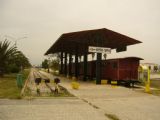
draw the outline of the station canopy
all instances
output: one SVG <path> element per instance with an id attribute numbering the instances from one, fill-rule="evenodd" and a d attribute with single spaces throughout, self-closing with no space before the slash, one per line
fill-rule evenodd
<path id="1" fill-rule="evenodd" d="M 122 34 L 121 34 L 105 28 L 103 28 L 101 29 L 87 30 L 83 31 L 67 33 L 62 34 L 57 40 L 48 50 L 45 54 L 45 55 L 52 54 L 60 52 L 64 52 L 74 54 L 77 52 L 78 52 L 78 55 L 82 55 L 85 53 L 89 54 L 88 51 L 88 47 L 91 46 L 101 47 L 105 47 L 113 49 L 115 49 L 120 52 L 120 51 L 124 51 L 128 45 L 132 45 L 137 44 L 142 42 Z"/>

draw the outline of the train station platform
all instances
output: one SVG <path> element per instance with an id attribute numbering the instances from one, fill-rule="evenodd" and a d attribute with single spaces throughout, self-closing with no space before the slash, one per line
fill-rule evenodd
<path id="1" fill-rule="evenodd" d="M 160 110 L 160 97 L 149 94 L 143 92 L 143 89 L 137 88 L 138 89 L 127 88 L 119 86 L 115 87 L 116 86 L 106 85 L 95 85 L 95 83 L 90 82 L 86 82 L 80 81 L 80 87 L 78 90 L 72 89 L 71 84 L 71 80 L 67 78 L 63 77 L 58 77 L 61 79 L 61 83 L 60 83 L 63 87 L 67 88 L 68 91 L 83 101 L 94 107 L 104 113 L 104 114 L 107 113 L 115 115 L 120 119 L 123 120 L 159 120 L 160 116 L 159 112 Z M 49 77 L 52 78 L 57 77 L 47 73 L 46 73 Z"/>

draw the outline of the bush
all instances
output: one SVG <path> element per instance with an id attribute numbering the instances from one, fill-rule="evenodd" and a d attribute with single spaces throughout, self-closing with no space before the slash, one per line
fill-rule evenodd
<path id="1" fill-rule="evenodd" d="M 14 64 L 10 65 L 9 64 L 7 72 L 16 73 L 18 73 L 20 70 L 20 68 Z"/>

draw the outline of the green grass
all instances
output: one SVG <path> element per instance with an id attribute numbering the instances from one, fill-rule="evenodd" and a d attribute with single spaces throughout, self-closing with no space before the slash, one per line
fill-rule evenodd
<path id="1" fill-rule="evenodd" d="M 22 71 L 24 81 L 25 80 L 26 80 L 29 74 L 30 70 L 31 69 L 26 69 Z"/>
<path id="2" fill-rule="evenodd" d="M 4 98 L 17 99 L 22 97 L 20 95 L 21 89 L 18 88 L 16 84 L 16 74 L 10 74 L 8 75 L 4 75 L 4 77 L 2 78 L 0 78 L 0 98 Z"/>
<path id="3" fill-rule="evenodd" d="M 2 78 L 0 78 L 0 98 L 4 98 L 15 99 L 21 99 L 20 92 L 21 92 L 21 88 L 18 88 L 17 86 L 16 79 L 16 75 L 18 74 L 7 74 Z M 22 72 L 24 75 L 24 79 L 26 79 L 29 73 L 29 70 L 26 70 Z"/>

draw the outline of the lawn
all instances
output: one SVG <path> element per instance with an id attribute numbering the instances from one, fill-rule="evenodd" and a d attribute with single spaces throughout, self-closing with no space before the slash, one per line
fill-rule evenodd
<path id="1" fill-rule="evenodd" d="M 19 99 L 21 98 L 20 94 L 21 90 L 22 89 L 17 87 L 16 79 L 16 75 L 18 74 L 5 74 L 3 78 L 0 78 L 0 98 L 4 98 L 15 99 Z M 22 72 L 22 73 L 24 77 L 24 81 L 26 79 L 29 73 L 29 69 L 25 70 Z"/>

